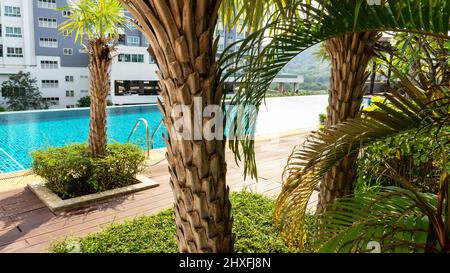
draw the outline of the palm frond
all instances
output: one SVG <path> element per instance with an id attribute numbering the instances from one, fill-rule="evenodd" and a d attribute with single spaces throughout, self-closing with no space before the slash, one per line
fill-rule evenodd
<path id="1" fill-rule="evenodd" d="M 321 220 L 319 227 L 317 238 L 314 242 L 314 248 L 319 252 L 370 252 L 370 242 L 379 243 L 381 252 L 424 252 L 427 247 L 428 234 L 430 222 L 430 218 L 423 210 L 436 210 L 436 196 L 432 194 L 419 193 L 415 194 L 407 189 L 390 187 L 380 192 L 345 198 L 329 206 L 329 209 L 320 216 Z"/>
<path id="2" fill-rule="evenodd" d="M 418 130 L 433 123 L 442 116 L 448 116 L 448 90 L 442 86 L 440 92 L 447 94 L 447 99 L 438 99 L 428 93 L 435 93 L 435 89 L 427 92 L 414 85 L 412 81 L 405 76 L 398 75 L 401 81 L 399 89 L 394 89 L 390 94 L 386 94 L 386 101 L 390 103 L 390 107 L 378 103 L 379 111 L 367 112 L 363 111 L 359 117 L 329 128 L 323 129 L 309 135 L 303 145 L 296 147 L 289 158 L 283 174 L 283 184 L 282 191 L 277 201 L 275 217 L 280 224 L 284 233 L 287 238 L 292 238 L 303 230 L 303 219 L 309 199 L 325 173 L 347 156 L 356 153 L 362 148 L 382 139 L 402 133 L 409 132 L 414 133 Z"/>
<path id="3" fill-rule="evenodd" d="M 267 24 L 259 30 L 252 33 L 245 39 L 228 47 L 220 59 L 220 63 L 224 71 L 223 80 L 237 75 L 236 82 L 240 83 L 240 87 L 232 103 L 245 106 L 252 105 L 258 109 L 265 99 L 265 95 L 272 81 L 288 62 L 308 48 L 329 38 L 349 33 L 371 31 L 383 31 L 410 32 L 431 35 L 448 39 L 450 7 L 450 0 L 440 0 L 436 1 L 422 0 L 400 1 L 391 0 L 385 1 L 383 5 L 369 5 L 364 1 L 344 0 L 330 0 L 328 1 L 310 1 L 296 4 L 298 16 L 287 19 L 275 9 L 266 20 Z M 257 177 L 256 163 L 254 159 L 254 144 L 250 136 L 242 140 L 230 139 L 229 143 L 238 160 L 244 158 L 246 174 Z M 235 45 L 240 45 L 238 52 L 230 52 Z"/>
<path id="4" fill-rule="evenodd" d="M 104 39 L 107 43 L 117 35 L 119 29 L 124 27 L 127 20 L 124 15 L 123 11 L 123 7 L 119 0 L 78 0 L 69 3 L 69 5 L 60 8 L 57 10 L 69 10 L 70 12 L 69 18 L 59 25 L 59 30 L 70 34 L 75 33 L 75 42 L 85 43 L 85 39 L 89 40 Z"/>

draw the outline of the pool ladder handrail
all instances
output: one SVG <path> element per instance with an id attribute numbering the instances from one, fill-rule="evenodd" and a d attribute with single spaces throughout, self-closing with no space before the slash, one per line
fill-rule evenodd
<path id="1" fill-rule="evenodd" d="M 150 145 L 151 145 L 150 148 L 153 149 L 154 149 L 154 139 L 156 135 L 156 134 L 162 126 L 163 124 L 163 119 L 161 119 L 153 133 L 152 133 Z"/>
<path id="2" fill-rule="evenodd" d="M 160 121 L 156 129 L 152 134 L 150 139 L 149 126 L 148 121 L 144 118 L 143 118 L 138 119 L 138 120 L 130 133 L 129 138 L 128 136 L 127 142 L 130 142 L 131 138 L 134 134 L 141 123 L 145 124 L 146 134 L 146 155 L 148 159 L 150 155 L 150 150 L 154 148 L 154 138 L 156 134 L 156 133 L 161 127 L 163 123 L 163 119 Z"/>

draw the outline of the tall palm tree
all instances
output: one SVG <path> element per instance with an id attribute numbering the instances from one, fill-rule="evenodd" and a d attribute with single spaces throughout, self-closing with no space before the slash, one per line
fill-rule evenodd
<path id="1" fill-rule="evenodd" d="M 176 234 L 180 252 L 233 252 L 233 244 L 231 206 L 228 196 L 229 190 L 226 184 L 225 139 L 206 140 L 203 136 L 199 140 L 177 138 L 177 132 L 172 129 L 176 119 L 171 116 L 172 110 L 182 105 L 186 105 L 193 109 L 196 100 L 201 99 L 200 112 L 210 105 L 215 105 L 223 107 L 222 102 L 224 95 L 224 82 L 221 76 L 221 69 L 216 60 L 218 38 L 214 33 L 221 12 L 222 21 L 226 26 L 231 27 L 239 23 L 238 14 L 248 27 L 256 28 L 261 25 L 270 7 L 275 7 L 283 1 L 273 0 L 258 0 L 250 1 L 227 0 L 120 0 L 135 18 L 137 27 L 145 34 L 150 44 L 150 51 L 158 65 L 162 101 L 158 102 L 163 115 L 164 123 L 168 131 L 165 141 L 167 148 L 166 156 L 169 164 L 170 182 L 175 198 L 174 211 L 177 229 Z M 203 127 L 202 123 L 207 122 L 208 118 L 197 120 L 193 111 L 186 118 Z"/>
<path id="2" fill-rule="evenodd" d="M 112 55 L 117 45 L 115 42 L 111 47 L 111 42 L 117 38 L 118 29 L 124 26 L 125 20 L 122 6 L 118 0 L 76 0 L 69 3 L 67 7 L 61 9 L 69 9 L 71 12 L 68 19 L 59 26 L 60 30 L 70 34 L 75 33 L 75 40 L 84 45 L 89 56 L 90 86 L 90 94 L 91 98 L 90 111 L 90 124 L 88 148 L 90 157 L 100 157 L 106 154 L 107 140 L 107 121 L 106 112 L 108 91 L 110 91 L 110 82 L 109 73 L 112 60 Z"/>
<path id="3" fill-rule="evenodd" d="M 413 134 L 430 135 L 442 148 L 442 159 L 435 159 L 440 163 L 442 170 L 440 178 L 437 182 L 439 189 L 437 193 L 419 193 L 416 186 L 387 164 L 386 168 L 392 179 L 399 183 L 403 188 L 388 187 L 379 192 L 346 197 L 333 204 L 328 204 L 327 210 L 320 214 L 321 218 L 316 246 L 318 251 L 331 252 L 367 251 L 367 245 L 371 240 L 380 243 L 384 252 L 407 252 L 411 251 L 442 252 L 450 251 L 449 239 L 450 229 L 449 225 L 450 201 L 449 196 L 448 155 L 445 146 L 450 144 L 448 134 L 450 93 L 447 85 L 434 85 L 435 77 L 429 77 L 423 72 L 416 73 L 417 78 L 404 76 L 396 70 L 400 83 L 390 95 L 385 95 L 390 106 L 376 102 L 375 104 L 381 108 L 376 112 L 365 112 L 360 116 L 332 128 L 328 128 L 317 134 L 301 148 L 295 150 L 287 169 L 298 166 L 299 161 L 305 161 L 302 175 L 313 183 L 317 183 L 321 174 L 326 172 L 337 162 L 343 158 L 358 153 L 359 149 L 394 136 L 406 133 Z M 298 185 L 292 192 L 291 198 L 286 198 L 285 202 L 290 204 L 290 212 L 285 211 L 284 216 L 297 214 L 300 207 L 293 203 L 295 195 L 305 190 L 305 185 Z M 284 192 L 283 199 L 289 195 Z"/>
<path id="4" fill-rule="evenodd" d="M 327 126 L 333 126 L 341 123 L 351 118 L 355 118 L 360 111 L 363 98 L 365 91 L 365 87 L 367 76 L 367 67 L 372 56 L 374 56 L 374 50 L 376 43 L 380 37 L 379 32 L 359 32 L 332 38 L 325 41 L 325 45 L 331 60 L 331 76 L 329 90 L 329 103 L 327 109 Z M 345 158 L 328 172 L 324 176 L 320 185 L 320 190 L 317 211 L 319 214 L 325 207 L 325 205 L 331 203 L 337 199 L 346 196 L 352 192 L 353 183 L 356 177 L 356 156 L 350 156 Z"/>
<path id="5" fill-rule="evenodd" d="M 334 59 L 333 76 L 330 90 L 331 94 L 329 112 L 332 118 L 331 125 L 356 115 L 361 104 L 366 65 L 371 56 L 374 43 L 378 37 L 377 31 L 413 32 L 447 38 L 449 27 L 449 11 L 450 1 L 446 0 L 433 2 L 422 0 L 410 0 L 406 6 L 403 1 L 382 1 L 382 5 L 371 5 L 362 1 L 347 0 L 343 1 L 329 1 L 317 1 L 312 6 L 310 0 L 298 5 L 302 16 L 289 20 L 285 20 L 275 14 L 276 20 L 249 36 L 243 43 L 239 51 L 224 58 L 220 61 L 225 64 L 228 59 L 233 58 L 250 59 L 249 63 L 243 67 L 231 67 L 229 74 L 243 70 L 243 75 L 240 79 L 242 83 L 239 91 L 234 98 L 234 103 L 260 106 L 271 82 L 286 64 L 304 50 L 317 43 L 327 40 L 328 48 Z M 350 180 L 353 174 L 347 171 L 354 159 L 354 154 L 339 158 L 343 162 L 327 159 L 331 166 L 324 172 L 314 172 L 314 175 L 306 175 L 321 157 L 305 161 L 305 156 L 309 153 L 314 153 L 317 148 L 313 144 L 322 133 L 310 137 L 311 145 L 302 150 L 300 145 L 289 159 L 283 178 L 284 182 L 282 193 L 279 198 L 275 217 L 281 224 L 286 235 L 292 238 L 302 233 L 302 225 L 307 203 L 320 180 L 334 167 L 335 174 L 329 175 L 323 184 L 320 209 L 328 202 L 349 192 L 352 181 L 345 181 L 346 176 Z M 257 175 L 253 146 L 254 142 L 250 136 L 243 140 L 230 140 L 231 147 L 235 153 L 244 158 L 245 170 L 253 176 Z M 355 88 L 347 91 L 346 88 Z M 268 30 L 272 30 L 272 36 Z"/>

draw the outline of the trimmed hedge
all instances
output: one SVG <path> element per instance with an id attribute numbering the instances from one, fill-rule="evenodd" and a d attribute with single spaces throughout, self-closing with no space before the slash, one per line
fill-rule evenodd
<path id="1" fill-rule="evenodd" d="M 107 190 L 130 185 L 136 183 L 135 175 L 142 170 L 145 159 L 143 150 L 132 144 L 116 144 L 108 144 L 106 156 L 101 158 L 90 158 L 88 155 L 88 149 L 87 144 L 73 144 L 62 147 L 55 147 L 39 150 L 32 153 L 33 162 L 32 167 L 34 173 L 44 178 L 49 189 L 57 194 L 64 199 Z"/>

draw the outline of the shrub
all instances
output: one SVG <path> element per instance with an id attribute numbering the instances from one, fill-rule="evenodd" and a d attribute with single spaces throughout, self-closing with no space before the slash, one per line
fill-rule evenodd
<path id="1" fill-rule="evenodd" d="M 86 96 L 82 97 L 78 100 L 77 107 L 90 107 L 91 103 L 91 99 L 90 96 Z M 107 100 L 107 106 L 111 106 L 114 104 L 109 100 Z"/>
<path id="2" fill-rule="evenodd" d="M 79 244 L 82 252 L 95 253 L 121 253 L 125 252 L 140 253 L 171 253 L 178 252 L 175 235 L 175 223 L 171 209 L 167 209 L 157 214 L 150 216 L 143 216 L 121 224 L 113 224 L 102 231 L 98 233 L 89 235 L 83 238 L 74 238 L 52 243 L 51 252 L 71 252 L 70 246 L 75 242 Z M 239 192 L 230 194 L 234 219 L 233 231 L 236 235 L 235 248 L 235 252 L 250 253 L 288 252 L 288 249 L 283 240 L 278 229 L 274 225 L 272 215 L 273 217 L 274 200 L 261 195 L 247 192 Z"/>
<path id="3" fill-rule="evenodd" d="M 63 147 L 49 148 L 36 151 L 32 153 L 33 162 L 32 167 L 34 173 L 44 178 L 49 189 L 63 198 L 68 198 L 103 191 L 136 183 L 135 176 L 142 168 L 145 157 L 143 151 L 138 147 L 132 144 L 109 144 L 107 148 L 107 153 L 105 157 L 101 158 L 89 158 L 87 150 L 87 144 L 72 144 Z"/>
<path id="4" fill-rule="evenodd" d="M 439 170 L 441 155 L 441 146 L 433 139 L 438 129 L 438 127 L 430 129 L 408 132 L 384 139 L 373 144 L 361 151 L 358 161 L 358 175 L 355 188 L 356 193 L 371 191 L 376 191 L 386 186 L 402 186 L 392 177 L 392 173 L 388 171 L 387 165 L 400 175 L 410 181 L 419 191 L 436 193 L 439 185 Z M 372 102 L 382 103 L 391 108 L 396 108 L 391 104 L 386 103 L 386 99 L 381 97 L 373 97 Z M 376 104 L 372 103 L 365 111 L 377 111 L 380 109 Z M 450 146 L 446 145 L 446 153 L 450 153 Z M 443 131 L 449 131 L 450 127 L 444 128 Z"/>
<path id="5" fill-rule="evenodd" d="M 5 112 L 6 110 L 4 107 L 0 106 L 0 112 Z"/>
<path id="6" fill-rule="evenodd" d="M 436 193 L 439 185 L 439 180 L 441 152 L 439 144 L 434 140 L 432 132 L 421 132 L 417 134 L 413 132 L 403 134 L 374 143 L 362 151 L 358 163 L 358 176 L 355 188 L 356 192 L 364 192 L 378 189 L 384 186 L 400 186 L 386 169 L 387 165 L 394 169 L 398 174 L 412 182 L 412 184 L 422 192 L 431 192 Z M 445 152 L 450 153 L 450 148 L 447 144 Z"/>
<path id="7" fill-rule="evenodd" d="M 319 122 L 321 126 L 326 125 L 327 119 L 327 114 L 325 113 L 320 113 L 319 116 Z"/>

